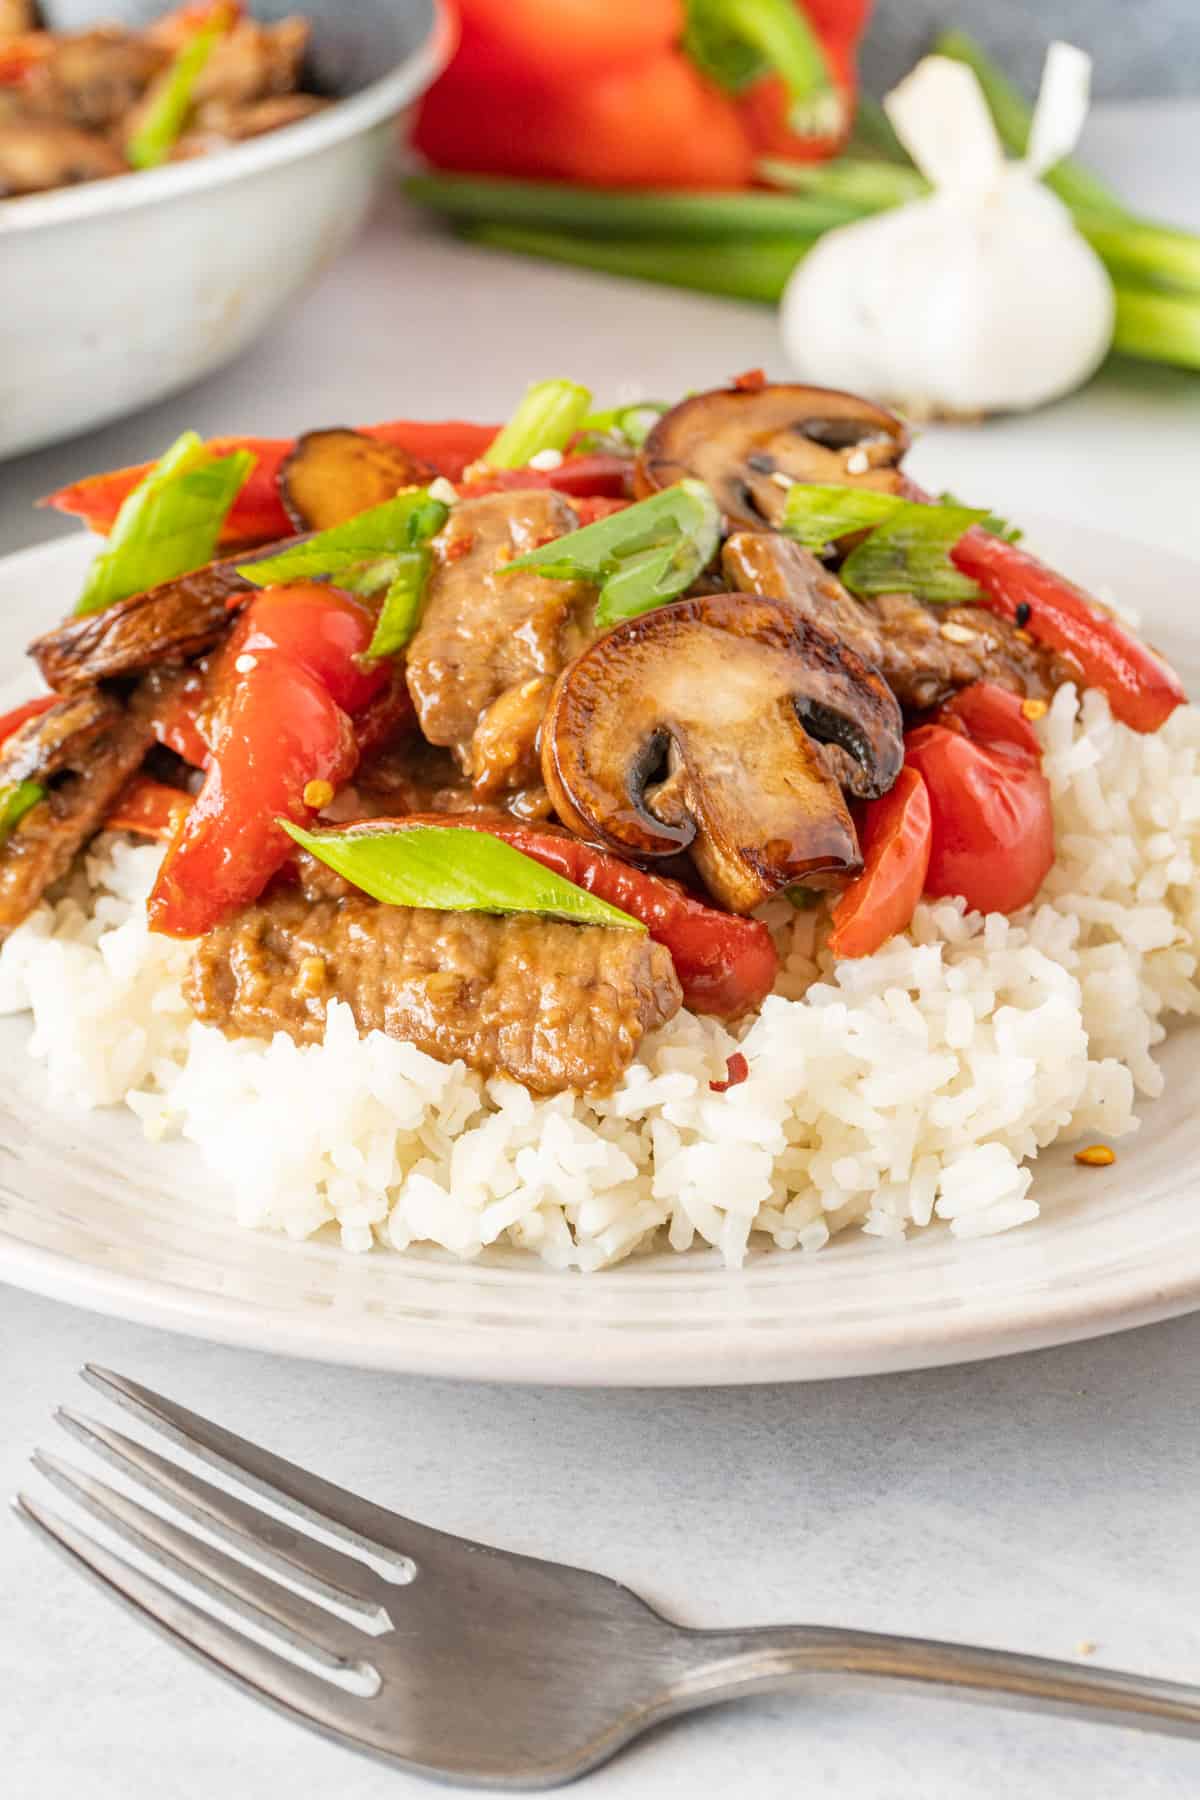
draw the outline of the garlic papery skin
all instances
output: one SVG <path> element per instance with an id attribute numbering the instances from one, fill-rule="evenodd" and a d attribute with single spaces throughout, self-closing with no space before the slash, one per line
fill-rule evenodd
<path id="1" fill-rule="evenodd" d="M 1026 160 L 1006 161 L 977 81 L 965 66 L 941 57 L 926 58 L 886 102 L 894 127 L 934 190 L 929 197 L 827 233 L 794 271 L 782 300 L 781 327 L 789 359 L 802 379 L 861 392 L 919 417 L 966 416 L 1036 407 L 1076 388 L 1096 369 L 1111 343 L 1115 306 L 1112 284 L 1100 259 L 1075 228 L 1070 212 L 1037 178 L 1043 169 L 1072 148 L 1086 109 L 1088 59 L 1068 45 L 1055 45 L 1048 58 Z"/>

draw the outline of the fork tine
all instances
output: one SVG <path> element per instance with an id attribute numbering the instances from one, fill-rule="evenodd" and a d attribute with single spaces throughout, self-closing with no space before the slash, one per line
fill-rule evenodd
<path id="1" fill-rule="evenodd" d="M 159 1454 L 139 1442 L 95 1420 L 58 1407 L 53 1417 L 72 1437 L 192 1519 L 208 1527 L 288 1578 L 298 1579 L 329 1599 L 352 1608 L 370 1620 L 380 1613 L 379 1579 L 364 1564 L 314 1539 Z"/>
<path id="2" fill-rule="evenodd" d="M 199 1539 L 109 1486 L 40 1449 L 32 1454 L 32 1463 L 54 1486 L 145 1554 L 266 1629 L 279 1631 L 303 1653 L 329 1667 L 366 1674 L 363 1653 L 369 1654 L 371 1639 L 355 1627 L 247 1565 Z"/>
<path id="3" fill-rule="evenodd" d="M 245 1637 L 188 1600 L 173 1593 L 24 1492 L 13 1502 L 19 1517 L 135 1613 L 217 1672 L 298 1720 L 339 1739 L 386 1754 L 369 1713 L 372 1702 L 348 1692 Z"/>
<path id="4" fill-rule="evenodd" d="M 358 1548 L 377 1555 L 411 1557 L 439 1545 L 461 1549 L 463 1541 L 374 1504 L 266 1450 L 129 1379 L 90 1363 L 81 1371 L 85 1380 L 186 1450 L 219 1467 L 274 1501 L 289 1504 L 294 1511 Z M 411 1579 L 411 1571 L 398 1578 Z"/>

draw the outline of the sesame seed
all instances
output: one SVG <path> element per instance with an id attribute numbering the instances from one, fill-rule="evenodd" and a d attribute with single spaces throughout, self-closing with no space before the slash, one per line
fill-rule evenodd
<path id="1" fill-rule="evenodd" d="M 788 492 L 795 483 L 795 479 L 781 470 L 774 470 L 769 477 L 773 484 Z"/>
<path id="2" fill-rule="evenodd" d="M 234 667 L 237 673 L 244 674 L 252 672 L 257 666 L 257 659 L 253 654 L 243 653 L 236 658 Z"/>
<path id="3" fill-rule="evenodd" d="M 440 476 L 430 483 L 427 491 L 431 499 L 440 501 L 447 505 L 452 505 L 457 501 L 458 493 L 454 485 L 445 477 Z"/>
<path id="4" fill-rule="evenodd" d="M 1085 1147 L 1075 1153 L 1074 1159 L 1077 1164 L 1090 1167 L 1107 1167 L 1116 1162 L 1116 1153 L 1111 1147 L 1097 1143 Z"/>
<path id="5" fill-rule="evenodd" d="M 334 799 L 335 789 L 331 783 L 322 779 L 315 779 L 308 782 L 303 790 L 303 799 L 306 806 L 319 810 L 328 805 Z"/>
<path id="6" fill-rule="evenodd" d="M 1031 721 L 1037 721 L 1046 715 L 1049 709 L 1047 704 L 1044 700 L 1037 698 L 1027 698 L 1023 700 L 1021 709 L 1025 717 Z"/>
<path id="7" fill-rule="evenodd" d="M 556 469 L 562 465 L 564 459 L 563 454 L 560 450 L 548 448 L 534 454 L 529 459 L 529 467 L 541 471 L 548 471 Z"/>
<path id="8" fill-rule="evenodd" d="M 851 474 L 862 474 L 867 472 L 870 466 L 869 458 L 865 449 L 859 448 L 852 451 L 846 458 L 845 467 L 847 472 Z"/>
<path id="9" fill-rule="evenodd" d="M 1094 1640 L 1084 1639 L 1077 1644 L 1077 1654 L 1081 1657 L 1089 1657 L 1094 1654 L 1097 1648 L 1097 1644 Z"/>
<path id="10" fill-rule="evenodd" d="M 940 626 L 940 633 L 944 639 L 955 644 L 964 645 L 975 642 L 977 634 L 973 631 L 954 621 L 947 621 Z"/>
<path id="11" fill-rule="evenodd" d="M 1018 628 L 1014 631 L 1014 635 L 1018 640 L 1027 645 L 1032 645 L 1035 641 L 1030 633 L 1026 630 L 1022 628 Z"/>

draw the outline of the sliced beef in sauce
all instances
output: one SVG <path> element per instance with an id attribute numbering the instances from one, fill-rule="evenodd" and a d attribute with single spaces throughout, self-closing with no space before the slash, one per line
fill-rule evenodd
<path id="1" fill-rule="evenodd" d="M 632 1060 L 643 1037 L 676 1014 L 682 997 L 669 952 L 642 933 L 565 923 L 524 915 L 505 918 L 381 906 L 363 896 L 314 902 L 284 891 L 218 927 L 197 944 L 185 991 L 198 1016 L 236 1036 L 269 1037 L 281 1029 L 301 1043 L 320 1041 L 330 999 L 349 1003 L 361 1034 L 376 1028 L 446 1062 L 459 1058 L 482 1073 L 503 1073 L 540 1092 L 608 1090 Z"/>
<path id="2" fill-rule="evenodd" d="M 581 584 L 548 579 L 529 571 L 504 574 L 506 563 L 577 527 L 577 516 L 565 498 L 547 489 L 493 494 L 463 501 L 435 543 L 436 565 L 430 580 L 422 623 L 408 649 L 408 682 L 425 738 L 452 750 L 483 796 L 537 783 L 536 736 L 552 680 L 590 638 L 593 589 Z"/>
<path id="3" fill-rule="evenodd" d="M 927 605 L 904 592 L 864 602 L 850 595 L 816 557 L 786 537 L 771 533 L 737 532 L 727 539 L 722 555 L 722 568 L 732 588 L 784 600 L 803 613 L 833 628 L 846 643 L 881 671 L 904 708 L 914 712 L 932 707 L 960 688 L 984 679 L 1031 697 L 1047 697 L 1073 673 L 1050 653 L 1023 637 L 1011 624 L 980 607 Z"/>
<path id="4" fill-rule="evenodd" d="M 102 825 L 123 785 L 142 763 L 153 741 L 152 718 L 162 699 L 164 682 L 150 677 L 126 706 L 97 692 L 67 698 L 27 724 L 7 742 L 0 757 L 0 786 L 19 780 L 34 780 L 47 787 L 46 796 L 28 811 L 0 846 L 0 941 L 32 911 L 47 888 L 65 874 L 76 854 Z"/>
<path id="5" fill-rule="evenodd" d="M 203 653 L 219 640 L 233 617 L 230 604 L 254 591 L 252 584 L 238 574 L 234 560 L 216 562 L 114 604 L 102 612 L 72 619 L 35 640 L 29 648 L 49 686 L 66 693 L 99 681 L 142 672 L 163 662 L 180 662 Z"/>

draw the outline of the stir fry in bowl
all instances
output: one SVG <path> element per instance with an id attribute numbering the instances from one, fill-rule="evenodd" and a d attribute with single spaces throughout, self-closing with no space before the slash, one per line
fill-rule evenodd
<path id="1" fill-rule="evenodd" d="M 516 1083 L 584 1133 L 581 1169 L 612 1165 L 627 1246 L 660 1223 L 725 1242 L 720 1152 L 728 1119 L 743 1121 L 745 1176 L 766 1184 L 738 1223 L 798 1243 L 806 1217 L 927 1224 L 939 1180 L 954 1218 L 956 1167 L 1000 1229 L 1030 1216 L 1023 1159 L 1075 1120 L 1131 1121 L 1132 1080 L 1086 1034 L 1117 1043 L 1120 1022 L 1089 1015 L 1124 978 L 1151 991 L 1137 957 L 1157 950 L 1186 959 L 1154 979 L 1176 1008 L 1191 991 L 1193 713 L 1171 668 L 1108 609 L 1019 546 L 1015 530 L 983 508 L 925 494 L 906 476 L 903 422 L 855 395 L 766 381 L 756 372 L 678 403 L 598 411 L 573 382 L 535 383 L 504 429 L 457 422 L 318 428 L 292 440 L 182 438 L 155 464 L 84 478 L 49 501 L 107 535 L 71 617 L 30 646 L 49 691 L 0 721 L 0 938 L 51 931 L 39 904 L 99 832 L 159 843 L 138 930 L 183 980 L 172 1006 L 237 1043 L 310 1046 L 346 1086 L 354 1042 L 400 1042 L 425 1071 L 407 1169 L 436 1148 L 452 1162 L 457 1131 L 421 1111 L 440 1081 L 467 1081 L 466 1110 L 523 1130 L 507 1096 Z M 1120 768 L 1111 825 L 1101 822 L 1099 767 Z M 504 1157 L 478 1190 L 500 1203 L 516 1179 Z M 1095 981 L 1077 980 L 1055 962 L 1095 953 Z"/>
<path id="2" fill-rule="evenodd" d="M 139 32 L 111 24 L 75 34 L 41 30 L 32 0 L 11 0 L 0 14 L 0 196 L 21 196 L 204 155 L 297 122 L 328 103 L 303 89 L 303 65 L 310 29 L 302 16 L 260 25 L 233 0 L 205 0 L 178 8 Z"/>

